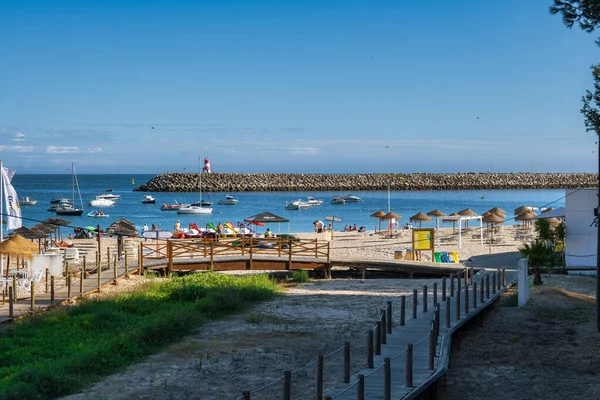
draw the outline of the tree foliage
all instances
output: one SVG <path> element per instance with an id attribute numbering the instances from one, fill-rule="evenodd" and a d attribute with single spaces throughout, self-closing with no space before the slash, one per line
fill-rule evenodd
<path id="1" fill-rule="evenodd" d="M 555 0 L 549 10 L 552 15 L 561 14 L 563 22 L 567 27 L 571 28 L 577 23 L 582 30 L 589 33 L 600 27 L 600 0 Z M 595 42 L 600 46 L 600 39 Z"/>
<path id="2" fill-rule="evenodd" d="M 581 110 L 581 112 L 585 118 L 586 131 L 593 131 L 600 135 L 600 64 L 596 64 L 591 67 L 594 81 L 594 93 L 588 90 L 582 98 L 584 105 Z"/>

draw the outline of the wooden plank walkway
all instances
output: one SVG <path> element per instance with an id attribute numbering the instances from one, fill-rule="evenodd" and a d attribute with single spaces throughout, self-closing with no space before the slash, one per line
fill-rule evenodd
<path id="1" fill-rule="evenodd" d="M 399 310 L 392 309 L 394 324 L 392 332 L 386 335 L 386 344 L 381 344 L 381 354 L 374 357 L 373 369 L 363 369 L 350 378 L 350 383 L 341 385 L 327 391 L 325 399 L 343 399 L 354 400 L 360 398 L 357 393 L 359 384 L 359 375 L 364 376 L 364 399 L 376 400 L 385 398 L 385 359 L 390 358 L 390 399 L 413 399 L 444 374 L 448 366 L 451 338 L 452 333 L 498 299 L 500 294 L 508 288 L 502 285 L 500 290 L 493 290 L 493 271 L 483 271 L 475 277 L 476 288 L 472 285 L 466 287 L 462 284 L 459 298 L 456 285 L 455 295 L 450 298 L 450 286 L 447 287 L 448 300 L 443 302 L 439 296 L 439 333 L 437 337 L 433 369 L 429 369 L 429 354 L 430 348 L 429 339 L 434 316 L 434 300 L 432 295 L 427 297 L 427 312 L 424 311 L 422 298 L 418 298 L 417 319 L 412 318 L 412 306 L 407 299 L 407 305 L 405 325 L 399 326 Z M 409 343 L 413 344 L 412 386 L 407 386 L 407 347 Z M 509 284 L 516 280 L 517 269 L 506 269 L 506 280 Z M 486 275 L 489 280 L 489 298 L 487 294 Z M 457 304 L 461 305 L 459 311 L 460 318 L 457 318 Z M 447 308 L 449 304 L 449 321 L 447 318 Z M 468 311 L 465 307 L 465 300 L 468 304 Z M 484 287 L 483 293 L 481 289 L 482 283 Z"/>

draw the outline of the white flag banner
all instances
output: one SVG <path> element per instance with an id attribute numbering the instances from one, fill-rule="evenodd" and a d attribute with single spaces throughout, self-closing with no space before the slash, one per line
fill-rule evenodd
<path id="1" fill-rule="evenodd" d="M 7 229 L 15 229 L 22 226 L 21 211 L 17 194 L 11 183 L 11 180 L 14 175 L 15 171 L 2 166 L 3 187 L 6 211 Z"/>

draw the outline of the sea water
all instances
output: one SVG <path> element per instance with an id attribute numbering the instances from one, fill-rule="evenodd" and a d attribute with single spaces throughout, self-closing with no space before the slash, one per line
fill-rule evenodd
<path id="1" fill-rule="evenodd" d="M 369 215 L 380 210 L 388 213 L 388 191 L 357 191 L 350 193 L 361 197 L 361 202 L 338 205 L 329 204 L 334 195 L 346 195 L 350 192 L 249 192 L 231 193 L 240 203 L 232 206 L 216 204 L 229 193 L 210 193 L 213 211 L 211 215 L 181 215 L 173 211 L 160 211 L 161 203 L 190 203 L 199 199 L 199 193 L 162 192 L 158 193 L 134 192 L 133 189 L 151 179 L 155 175 L 77 175 L 85 212 L 80 217 L 60 216 L 70 222 L 70 227 L 100 226 L 104 229 L 122 217 L 132 222 L 139 228 L 145 224 L 154 224 L 161 229 L 172 230 L 176 221 L 180 221 L 181 228 L 195 222 L 201 228 L 211 221 L 215 226 L 220 222 L 230 222 L 236 224 L 251 216 L 266 211 L 289 219 L 290 223 L 270 224 L 270 229 L 275 232 L 313 232 L 313 222 L 320 219 L 327 223 L 326 216 L 341 218 L 342 222 L 334 222 L 334 230 L 341 230 L 347 225 L 365 226 L 368 230 L 379 229 L 379 221 Z M 399 224 L 408 223 L 410 217 L 420 212 L 426 213 L 437 208 L 447 214 L 469 208 L 480 215 L 495 206 L 505 210 L 508 219 L 513 217 L 513 210 L 523 205 L 538 207 L 563 207 L 565 203 L 565 190 L 558 189 L 530 190 L 468 190 L 446 191 L 390 191 L 389 196 L 389 209 L 403 217 Z M 29 227 L 49 217 L 56 217 L 56 213 L 47 211 L 51 200 L 59 195 L 71 199 L 71 175 L 23 175 L 15 174 L 12 182 L 19 197 L 28 196 L 37 200 L 36 206 L 22 207 L 23 225 Z M 108 188 L 121 197 L 113 207 L 95 208 L 87 205 L 95 196 L 105 193 Z M 308 195 L 324 201 L 321 206 L 298 210 L 285 210 L 285 204 L 300 198 L 306 200 Z M 110 218 L 97 218 L 87 217 L 87 213 L 95 209 L 104 211 Z M 150 194 L 156 198 L 156 204 L 141 204 L 144 194 Z M 435 227 L 435 219 L 430 222 L 423 222 L 422 227 Z M 80 207 L 79 195 L 75 189 L 75 206 Z M 387 221 L 381 221 L 382 230 L 387 227 Z M 515 221 L 507 220 L 506 224 L 513 225 Z M 416 222 L 412 224 L 418 227 L 420 223 Z M 257 228 L 261 232 L 267 228 Z M 441 224 L 448 227 L 452 224 Z"/>

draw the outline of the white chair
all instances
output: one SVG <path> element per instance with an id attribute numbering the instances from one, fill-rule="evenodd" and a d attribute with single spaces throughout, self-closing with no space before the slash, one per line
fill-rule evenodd
<path id="1" fill-rule="evenodd" d="M 67 248 L 65 249 L 64 258 L 65 262 L 67 262 L 72 265 L 73 264 L 78 264 L 80 263 L 79 250 L 74 247 L 70 247 L 72 248 Z"/>

